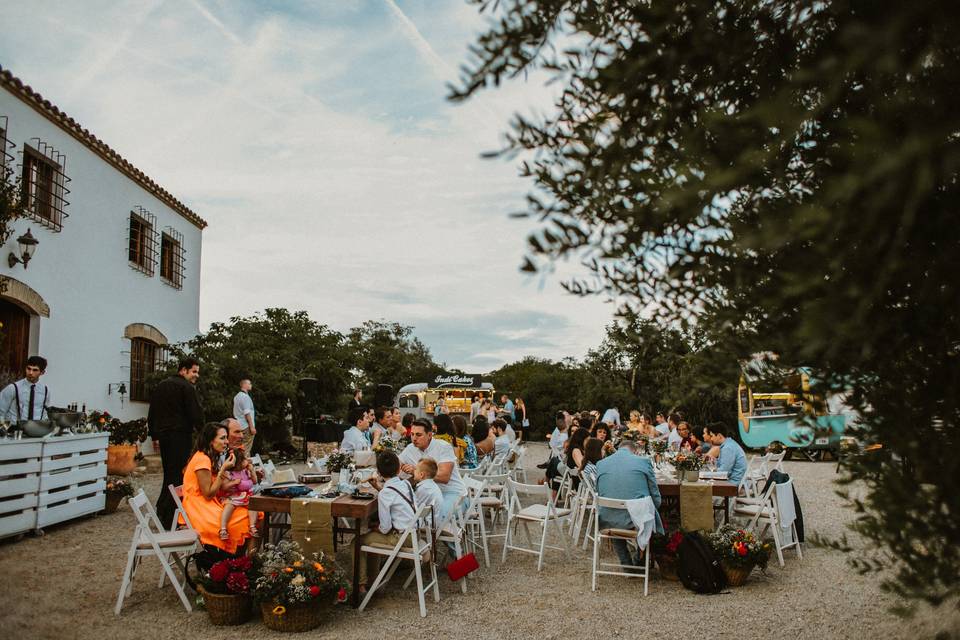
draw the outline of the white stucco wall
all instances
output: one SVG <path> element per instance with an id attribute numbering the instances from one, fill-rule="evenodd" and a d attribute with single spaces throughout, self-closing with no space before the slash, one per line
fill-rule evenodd
<path id="1" fill-rule="evenodd" d="M 50 386 L 53 403 L 60 406 L 75 402 L 125 418 L 146 416 L 147 403 L 131 403 L 127 397 L 122 407 L 118 393 L 107 394 L 108 384 L 123 382 L 130 388 L 130 340 L 123 338 L 126 325 L 143 322 L 155 327 L 174 343 L 198 334 L 201 251 L 201 230 L 64 130 L 0 86 L 0 116 L 7 116 L 8 139 L 16 145 L 14 165 L 20 164 L 23 144 L 37 137 L 65 155 L 69 194 L 62 231 L 55 232 L 28 218 L 14 222 L 15 233 L 0 250 L 0 272 L 31 286 L 50 307 L 50 318 L 34 318 L 31 334 L 31 354 L 38 353 L 50 361 L 44 381 Z M 158 233 L 170 226 L 182 234 L 185 259 L 183 287 L 179 290 L 163 283 L 159 274 L 159 263 L 152 278 L 130 267 L 127 258 L 129 213 L 137 204 L 154 214 Z M 8 269 L 7 254 L 17 251 L 16 238 L 30 228 L 40 244 L 27 270 L 21 264 Z M 144 129 L 143 136 L 154 135 L 150 131 Z"/>

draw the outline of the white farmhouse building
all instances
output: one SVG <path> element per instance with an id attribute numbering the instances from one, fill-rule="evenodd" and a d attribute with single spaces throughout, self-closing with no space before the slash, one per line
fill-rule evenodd
<path id="1" fill-rule="evenodd" d="M 0 249 L 0 317 L 2 336 L 0 368 L 22 377 L 26 357 L 39 353 L 50 361 L 44 380 L 49 386 L 53 406 L 75 403 L 128 419 L 147 415 L 144 378 L 154 370 L 165 344 L 189 339 L 198 333 L 201 244 L 205 221 L 87 130 L 5 69 L 0 68 L 0 159 L 20 178 L 29 216 L 12 222 L 13 232 Z M 34 255 L 24 264 L 18 239 L 28 232 L 37 242 Z"/>

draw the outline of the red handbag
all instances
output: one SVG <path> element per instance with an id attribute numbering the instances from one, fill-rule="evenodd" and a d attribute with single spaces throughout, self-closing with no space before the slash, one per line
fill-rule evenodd
<path id="1" fill-rule="evenodd" d="M 474 553 L 468 553 L 447 565 L 446 570 L 450 579 L 455 582 L 459 580 L 479 568 L 479 563 Z"/>

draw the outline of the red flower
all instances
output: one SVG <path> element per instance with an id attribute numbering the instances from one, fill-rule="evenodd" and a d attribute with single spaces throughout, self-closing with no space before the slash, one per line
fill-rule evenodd
<path id="1" fill-rule="evenodd" d="M 236 570 L 243 571 L 247 571 L 251 569 L 252 565 L 251 559 L 247 556 L 243 556 L 229 561 L 231 568 Z"/>
<path id="2" fill-rule="evenodd" d="M 338 602 L 342 602 L 346 600 L 347 596 L 346 589 L 342 587 L 338 590 L 337 597 Z"/>
<path id="3" fill-rule="evenodd" d="M 210 570 L 210 576 L 213 581 L 218 582 L 222 582 L 226 580 L 230 571 L 230 569 L 228 561 L 222 561 L 213 565 Z"/>
<path id="4" fill-rule="evenodd" d="M 243 594 L 249 592 L 249 581 L 245 573 L 239 572 L 234 572 L 229 574 L 226 583 L 227 587 L 230 592 Z"/>
<path id="5" fill-rule="evenodd" d="M 320 588 L 315 585 L 311 585 L 309 589 L 312 597 L 317 597 L 320 593 Z"/>
<path id="6" fill-rule="evenodd" d="M 743 543 L 739 543 L 737 549 L 737 553 L 742 557 L 746 556 L 748 552 L 747 546 Z"/>

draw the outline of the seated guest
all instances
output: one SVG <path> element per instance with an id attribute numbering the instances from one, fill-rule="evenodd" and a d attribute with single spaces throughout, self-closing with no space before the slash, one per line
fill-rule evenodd
<path id="1" fill-rule="evenodd" d="M 438 468 L 437 462 L 430 458 L 421 458 L 416 466 L 414 474 L 416 503 L 418 507 L 425 504 L 433 508 L 433 517 L 432 528 L 435 532 L 440 520 L 440 514 L 443 509 L 443 496 L 441 490 L 434 480 L 437 476 Z"/>
<path id="2" fill-rule="evenodd" d="M 641 413 L 637 410 L 631 410 L 629 414 L 629 419 L 626 425 L 628 431 L 641 431 L 644 425 L 641 419 Z"/>
<path id="3" fill-rule="evenodd" d="M 458 464 L 462 462 L 466 447 L 466 443 L 462 440 L 457 438 L 455 434 L 453 420 L 449 414 L 441 414 L 435 416 L 433 420 L 434 426 L 434 437 L 451 445 L 454 450 Z"/>
<path id="4" fill-rule="evenodd" d="M 463 452 L 463 459 L 461 462 L 461 468 L 466 468 L 470 469 L 478 467 L 479 458 L 477 448 L 471 434 L 467 433 L 467 422 L 464 416 L 457 414 L 452 417 L 454 428 L 454 435 L 465 443 L 465 448 Z"/>
<path id="5" fill-rule="evenodd" d="M 556 415 L 555 422 L 556 426 L 551 436 L 549 445 L 551 457 L 562 459 L 564 454 L 565 448 L 564 446 L 569 436 L 565 412 L 560 412 Z"/>
<path id="6" fill-rule="evenodd" d="M 648 414 L 642 414 L 641 417 L 642 426 L 640 430 L 641 434 L 647 436 L 650 440 L 662 434 L 655 428 Z"/>
<path id="7" fill-rule="evenodd" d="M 512 423 L 513 419 L 508 414 L 504 414 L 501 418 L 505 423 L 505 429 L 504 431 L 509 441 L 511 446 L 516 442 L 517 436 Z"/>
<path id="8" fill-rule="evenodd" d="M 584 444 L 590 436 L 590 431 L 586 428 L 580 428 L 570 438 L 567 443 L 567 449 L 565 457 L 566 466 L 570 469 L 574 469 L 579 470 L 583 464 L 584 454 Z M 571 476 L 571 486 L 575 492 L 579 487 L 580 482 L 578 476 Z"/>
<path id="9" fill-rule="evenodd" d="M 611 426 L 603 422 L 599 422 L 594 428 L 591 437 L 599 440 L 603 443 L 604 455 L 611 453 L 615 450 L 611 438 Z"/>
<path id="10" fill-rule="evenodd" d="M 391 423 L 392 415 L 392 411 L 384 406 L 377 406 L 374 411 L 374 421 L 370 427 L 367 435 L 370 439 L 371 445 L 376 448 L 380 438 L 386 436 L 389 432 L 389 427 Z"/>
<path id="11" fill-rule="evenodd" d="M 393 451 L 384 451 L 378 454 L 376 461 L 377 472 L 384 482 L 378 494 L 378 527 L 362 536 L 362 544 L 392 547 L 396 545 L 403 531 L 413 526 L 416 513 L 416 499 L 414 491 L 409 482 L 398 477 L 400 462 L 398 456 Z M 366 590 L 368 577 L 378 575 L 380 556 L 376 554 L 365 554 L 366 561 L 361 557 L 360 568 L 359 587 L 362 592 Z"/>
<path id="12" fill-rule="evenodd" d="M 184 470 L 183 495 L 183 507 L 187 517 L 198 533 L 202 543 L 212 545 L 233 555 L 251 537 L 249 511 L 246 506 L 235 506 L 230 518 L 223 525 L 228 535 L 221 539 L 221 520 L 224 504 L 218 496 L 222 493 L 230 493 L 240 482 L 230 479 L 229 475 L 236 465 L 236 455 L 231 452 L 221 466 L 220 454 L 226 450 L 228 441 L 227 429 L 218 423 L 206 423 L 197 436 L 193 453 Z"/>
<path id="13" fill-rule="evenodd" d="M 370 448 L 369 442 L 365 435 L 370 426 L 370 417 L 367 411 L 364 407 L 355 407 L 348 412 L 348 422 L 353 425 L 344 432 L 343 438 L 340 446 L 340 450 L 347 453 L 351 453 L 358 451 L 366 450 Z"/>
<path id="14" fill-rule="evenodd" d="M 506 432 L 507 424 L 503 419 L 495 419 L 492 424 L 493 430 L 496 437 L 495 444 L 494 455 L 498 457 L 509 453 L 511 444 L 508 436 Z"/>
<path id="15" fill-rule="evenodd" d="M 495 449 L 495 435 L 489 425 L 485 417 L 479 414 L 474 421 L 471 433 L 471 437 L 475 444 L 479 458 L 485 457 L 492 454 Z"/>
<path id="16" fill-rule="evenodd" d="M 708 428 L 704 426 L 703 433 L 703 440 L 700 449 L 701 454 L 711 457 L 715 459 L 719 457 L 719 447 L 712 444 L 712 440 L 713 436 Z"/>
<path id="17" fill-rule="evenodd" d="M 589 475 L 593 481 L 595 486 L 596 481 L 597 471 L 596 464 L 604 458 L 604 443 L 596 438 L 589 438 L 584 442 L 583 458 L 580 469 L 580 477 L 584 477 L 585 475 Z"/>
<path id="18" fill-rule="evenodd" d="M 638 454 L 637 443 L 631 440 L 623 440 L 615 453 L 596 463 L 597 475 L 597 494 L 602 497 L 623 500 L 651 497 L 656 508 L 660 507 L 661 499 L 652 464 L 648 458 Z M 600 507 L 598 516 L 601 527 L 610 528 L 633 529 L 634 525 L 627 511 Z M 641 566 L 639 555 L 632 557 L 626 540 L 614 540 L 613 545 L 622 566 Z M 659 512 L 656 516 L 655 533 L 664 533 Z"/>
<path id="19" fill-rule="evenodd" d="M 701 445 L 700 442 L 693 433 L 689 423 L 685 421 L 681 421 L 677 428 L 677 431 L 681 438 L 679 449 L 682 450 L 689 450 L 695 452 L 699 450 Z"/>
<path id="20" fill-rule="evenodd" d="M 441 516 L 444 517 L 459 497 L 466 492 L 466 487 L 461 478 L 453 449 L 449 444 L 433 437 L 432 425 L 428 421 L 419 419 L 414 421 L 411 430 L 411 444 L 406 447 L 400 455 L 401 471 L 411 478 L 416 470 L 416 464 L 425 456 L 437 461 L 438 471 L 434 480 L 440 487 L 444 500 Z"/>
<path id="21" fill-rule="evenodd" d="M 679 414 L 675 413 L 671 413 L 667 422 L 669 431 L 667 437 L 668 443 L 672 449 L 677 449 L 682 439 L 677 430 L 679 424 L 682 420 Z"/>
<path id="22" fill-rule="evenodd" d="M 659 412 L 656 415 L 656 420 L 655 429 L 659 435 L 667 435 L 669 432 L 669 426 L 665 417 L 663 413 Z"/>
<path id="23" fill-rule="evenodd" d="M 719 455 L 716 469 L 727 473 L 729 482 L 738 485 L 746 471 L 747 463 L 745 454 L 741 446 L 729 435 L 730 431 L 723 423 L 713 423 L 710 430 L 712 444 L 719 447 Z"/>
<path id="24" fill-rule="evenodd" d="M 412 424 L 416 419 L 416 415 L 409 412 L 405 414 L 404 413 L 401 423 L 404 433 L 404 437 L 409 438 L 411 430 Z"/>

